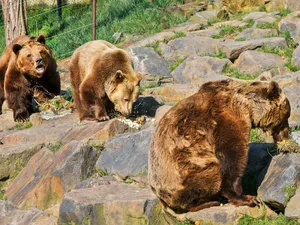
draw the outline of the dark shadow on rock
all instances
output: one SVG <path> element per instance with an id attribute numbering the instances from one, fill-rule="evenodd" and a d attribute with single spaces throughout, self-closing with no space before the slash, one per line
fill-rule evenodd
<path id="1" fill-rule="evenodd" d="M 250 143 L 249 145 L 248 160 L 247 165 L 244 176 L 243 177 L 242 183 L 245 194 L 256 195 L 257 195 L 257 190 L 260 185 L 262 182 L 267 172 L 273 156 L 277 154 L 276 145 L 277 144 L 271 143 Z"/>
<path id="2" fill-rule="evenodd" d="M 150 96 L 147 96 L 143 97 L 139 97 L 133 105 L 133 115 L 135 116 L 139 116 L 143 115 L 151 117 L 155 117 L 156 111 L 162 104 L 157 101 L 154 97 Z"/>

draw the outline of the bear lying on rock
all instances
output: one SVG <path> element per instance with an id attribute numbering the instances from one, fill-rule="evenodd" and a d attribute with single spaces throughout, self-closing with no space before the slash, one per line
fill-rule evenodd
<path id="1" fill-rule="evenodd" d="M 103 40 L 96 40 L 85 44 L 76 49 L 71 58 L 70 65 L 71 81 L 74 92 L 74 98 L 76 107 L 79 113 L 80 120 L 90 120 L 103 121 L 109 119 L 108 112 L 114 108 L 117 111 L 126 116 L 132 114 L 132 106 L 139 94 L 139 83 L 143 76 L 139 73 L 135 73 L 132 67 L 131 59 L 126 52 Z"/>
<path id="2" fill-rule="evenodd" d="M 271 131 L 275 142 L 288 138 L 289 129 L 288 120 L 291 111 L 289 101 L 281 90 L 276 82 L 241 81 L 228 79 L 228 80 L 208 82 L 204 84 L 197 93 L 179 102 L 161 119 L 153 136 L 149 155 L 149 182 L 152 189 L 164 205 L 179 213 L 190 211 L 197 211 L 204 208 L 218 205 L 225 198 L 230 202 L 238 206 L 246 205 L 252 207 L 259 203 L 255 196 L 245 195 L 242 189 L 241 182 L 247 162 L 249 136 L 251 128 L 260 128 Z"/>
<path id="3" fill-rule="evenodd" d="M 2 106 L 5 99 L 7 100 L 8 107 L 13 110 L 14 120 L 26 120 L 29 116 L 33 109 L 31 105 L 34 91 L 34 89 L 45 92 L 51 97 L 60 93 L 60 79 L 55 59 L 51 50 L 46 44 L 45 37 L 42 35 L 38 37 L 21 36 L 13 40 L 5 49 L 0 59 L 0 114 L 2 114 Z"/>

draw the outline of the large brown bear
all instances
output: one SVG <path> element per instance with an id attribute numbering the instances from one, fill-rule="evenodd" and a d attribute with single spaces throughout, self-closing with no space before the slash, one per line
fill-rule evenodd
<path id="1" fill-rule="evenodd" d="M 142 77 L 140 73 L 135 73 L 132 67 L 131 59 L 126 52 L 103 40 L 95 40 L 87 43 L 76 49 L 72 56 L 70 63 L 71 82 L 73 87 L 75 104 L 81 121 L 85 119 L 90 120 L 102 121 L 109 119 L 108 113 L 113 107 L 124 115 L 130 115 L 132 111 L 132 104 L 137 99 L 139 92 L 139 84 Z"/>
<path id="2" fill-rule="evenodd" d="M 0 114 L 2 114 L 2 105 L 5 98 L 7 101 L 8 107 L 12 109 L 14 114 L 14 121 L 27 119 L 32 111 L 32 100 L 34 89 L 46 92 L 48 96 L 60 94 L 60 79 L 59 74 L 57 71 L 57 66 L 51 50 L 46 44 L 45 37 L 41 35 L 38 37 L 20 36 L 12 41 L 5 49 L 0 59 Z"/>
<path id="3" fill-rule="evenodd" d="M 179 213 L 189 211 L 196 211 L 207 207 L 220 205 L 220 201 L 225 199 L 238 206 L 244 205 L 254 206 L 258 203 L 255 196 L 244 195 L 241 184 L 241 180 L 247 164 L 249 135 L 251 128 L 260 128 L 271 131 L 275 142 L 288 137 L 289 128 L 288 121 L 290 114 L 290 105 L 288 100 L 281 90 L 276 82 L 241 81 L 228 79 L 228 80 L 208 82 L 204 84 L 197 93 L 177 103 L 161 120 L 152 139 L 149 158 L 149 182 L 152 189 L 164 205 Z"/>

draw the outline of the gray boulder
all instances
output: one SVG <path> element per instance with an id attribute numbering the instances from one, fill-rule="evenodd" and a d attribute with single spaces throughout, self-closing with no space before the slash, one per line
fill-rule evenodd
<path id="1" fill-rule="evenodd" d="M 292 38 L 295 42 L 300 43 L 300 11 L 297 11 L 290 14 L 286 17 L 282 19 L 279 23 L 279 29 L 282 33 L 286 31 L 286 30 L 290 32 Z"/>
<path id="2" fill-rule="evenodd" d="M 276 30 L 274 29 L 264 29 L 252 28 L 248 28 L 244 30 L 238 35 L 237 35 L 235 39 L 250 39 L 248 40 L 264 38 L 265 37 L 276 36 L 278 35 Z"/>
<path id="3" fill-rule="evenodd" d="M 292 58 L 292 62 L 296 67 L 300 68 L 300 45 L 294 50 Z"/>
<path id="4" fill-rule="evenodd" d="M 215 80 L 227 79 L 229 77 L 221 75 L 225 65 L 233 64 L 227 59 L 221 59 L 213 57 L 202 57 L 195 55 L 188 57 L 185 61 L 176 68 L 171 74 L 175 82 L 183 84 L 189 83 L 200 82 L 202 83 Z"/>
<path id="5" fill-rule="evenodd" d="M 140 72 L 144 74 L 148 74 L 160 76 L 170 76 L 169 63 L 163 58 L 155 52 L 153 48 L 145 47 L 140 47 L 136 48 L 132 48 L 129 50 L 132 56 L 134 67 L 135 72 Z"/>
<path id="6" fill-rule="evenodd" d="M 155 129 L 156 128 L 151 127 L 141 131 L 137 132 L 118 135 L 112 138 L 105 144 L 105 148 L 102 152 L 96 164 L 96 167 L 101 170 L 106 171 L 110 175 L 117 175 L 122 178 L 147 174 L 148 168 L 148 153 L 150 145 L 151 137 Z"/>
<path id="7" fill-rule="evenodd" d="M 299 184 L 300 180 L 300 156 L 296 154 L 282 154 L 274 157 L 270 165 L 267 173 L 263 181 L 258 190 L 258 196 L 265 202 L 269 205 L 273 207 L 283 211 L 287 204 L 289 200 L 287 194 L 287 188 L 292 185 Z"/>

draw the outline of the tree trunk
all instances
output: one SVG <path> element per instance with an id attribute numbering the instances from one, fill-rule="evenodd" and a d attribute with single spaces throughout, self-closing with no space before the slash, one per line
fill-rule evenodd
<path id="1" fill-rule="evenodd" d="M 57 16 L 58 14 L 59 23 L 61 23 L 62 17 L 62 0 L 57 0 Z"/>
<path id="2" fill-rule="evenodd" d="M 25 35 L 28 34 L 27 29 L 27 14 L 26 10 L 27 2 L 26 0 L 1 0 L 4 19 L 5 31 L 6 45 L 7 45 L 15 38 L 21 35 Z"/>

